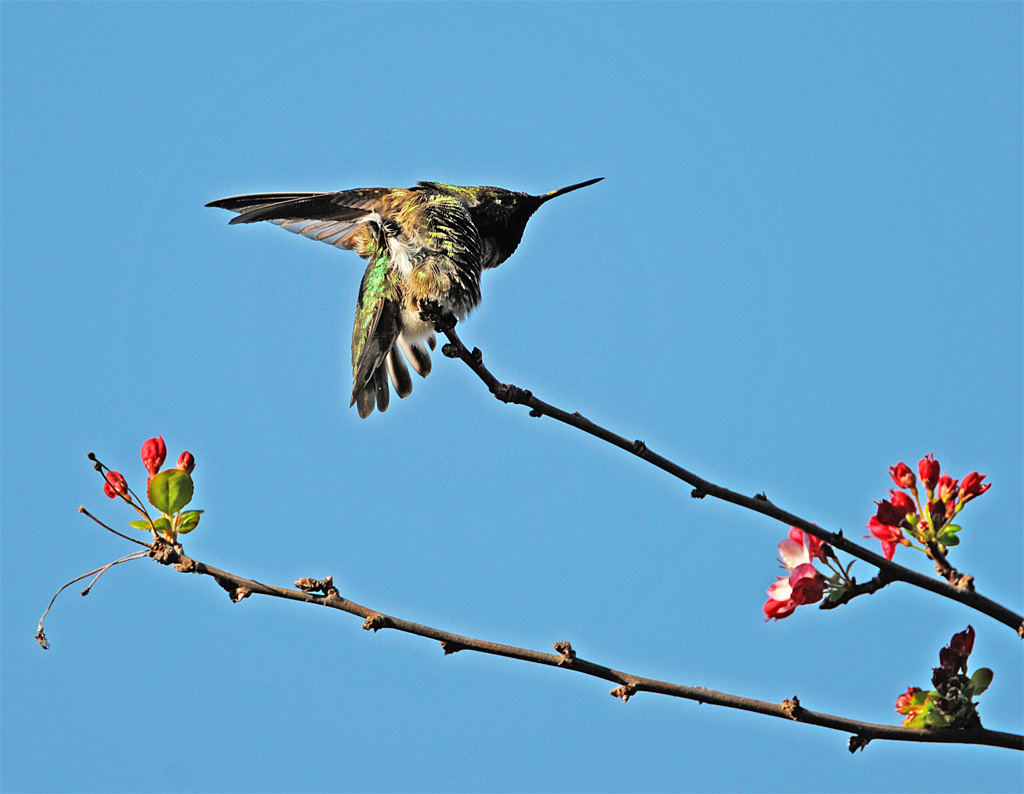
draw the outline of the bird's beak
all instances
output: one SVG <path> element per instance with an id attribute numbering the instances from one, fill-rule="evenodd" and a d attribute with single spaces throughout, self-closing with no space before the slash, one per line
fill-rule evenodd
<path id="1" fill-rule="evenodd" d="M 538 197 L 542 203 L 561 195 L 596 183 L 602 180 L 603 176 L 599 178 L 591 179 L 584 182 L 561 188 L 542 195 Z"/>

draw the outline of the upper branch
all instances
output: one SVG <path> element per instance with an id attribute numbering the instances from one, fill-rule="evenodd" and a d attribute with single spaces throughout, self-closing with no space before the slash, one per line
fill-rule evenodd
<path id="1" fill-rule="evenodd" d="M 500 401 L 529 406 L 531 416 L 548 416 L 607 442 L 644 460 L 692 486 L 694 499 L 711 496 L 768 516 L 790 526 L 794 526 L 878 568 L 884 581 L 902 581 L 964 604 L 1010 627 L 1024 638 L 1024 617 L 975 591 L 970 581 L 961 587 L 936 579 L 893 562 L 844 537 L 841 531 L 833 533 L 776 506 L 763 495 L 749 497 L 710 482 L 649 449 L 643 441 L 627 439 L 585 418 L 578 412 L 570 413 L 538 399 L 528 390 L 502 383 L 484 366 L 480 349 L 468 350 L 452 327 L 439 326 L 438 331 L 444 333 L 450 342 L 442 348 L 446 356 L 463 360 Z"/>

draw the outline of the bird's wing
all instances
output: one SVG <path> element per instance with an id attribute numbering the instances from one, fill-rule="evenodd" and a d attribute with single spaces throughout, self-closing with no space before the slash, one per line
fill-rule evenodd
<path id="1" fill-rule="evenodd" d="M 351 190 L 327 193 L 271 193 L 238 195 L 211 202 L 205 206 L 227 209 L 239 213 L 230 224 L 259 222 L 266 220 L 294 233 L 341 248 L 354 248 L 354 236 L 366 222 L 381 220 L 378 211 L 382 198 L 392 191 L 386 188 L 360 188 Z"/>
<path id="2" fill-rule="evenodd" d="M 382 413 L 387 408 L 389 399 L 385 362 L 398 339 L 401 307 L 400 275 L 392 266 L 386 242 L 378 235 L 379 242 L 365 272 L 359 291 L 352 340 L 353 390 L 350 405 L 357 404 L 359 415 L 364 419 L 373 411 L 375 404 Z"/>

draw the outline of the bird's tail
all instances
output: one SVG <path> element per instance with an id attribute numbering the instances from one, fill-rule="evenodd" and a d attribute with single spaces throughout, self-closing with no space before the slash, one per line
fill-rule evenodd
<path id="1" fill-rule="evenodd" d="M 405 398 L 413 392 L 413 380 L 406 359 L 418 375 L 425 377 L 431 372 L 431 360 L 428 348 L 432 350 L 436 345 L 436 338 L 432 333 L 428 338 L 411 340 L 400 334 L 392 340 L 386 329 L 390 318 L 382 317 L 385 328 L 378 327 L 383 333 L 377 332 L 366 343 L 363 354 L 354 370 L 353 390 L 350 405 L 356 405 L 360 418 L 366 418 L 376 409 L 383 413 L 390 406 L 389 378 L 399 398 Z M 390 341 L 390 347 L 382 353 L 383 346 Z"/>

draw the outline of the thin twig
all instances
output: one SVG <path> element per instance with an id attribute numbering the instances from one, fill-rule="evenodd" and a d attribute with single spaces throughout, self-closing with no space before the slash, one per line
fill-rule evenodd
<path id="1" fill-rule="evenodd" d="M 447 357 L 462 359 L 500 401 L 528 406 L 532 417 L 548 416 L 609 443 L 634 455 L 692 486 L 695 499 L 710 496 L 741 506 L 800 529 L 878 568 L 886 581 L 902 581 L 964 604 L 1012 628 L 1020 637 L 1024 637 L 1024 617 L 973 590 L 971 581 L 963 580 L 964 586 L 958 587 L 897 564 L 844 537 L 841 531 L 833 533 L 776 506 L 762 495 L 750 497 L 709 482 L 653 451 L 642 441 L 627 439 L 587 419 L 577 412 L 570 413 L 540 400 L 528 390 L 501 382 L 484 366 L 480 349 L 468 350 L 451 326 L 439 325 L 437 331 L 445 334 L 449 341 L 441 350 Z M 864 593 L 877 590 L 865 588 Z"/>
<path id="2" fill-rule="evenodd" d="M 560 668 L 616 683 L 610 694 L 625 701 L 639 692 L 648 692 L 758 713 L 764 715 L 818 726 L 852 734 L 848 745 L 851 752 L 864 747 L 873 740 L 984 745 L 1024 751 L 1024 736 L 979 727 L 927 730 L 864 722 L 806 709 L 795 696 L 780 703 L 767 702 L 700 687 L 687 686 L 634 675 L 581 659 L 567 642 L 554 643 L 557 653 L 547 653 L 473 638 L 385 614 L 341 597 L 329 577 L 323 580 L 303 579 L 296 583 L 302 591 L 263 584 L 208 565 L 185 555 L 179 545 L 157 540 L 150 557 L 181 572 L 212 576 L 235 602 L 254 594 L 319 605 L 361 617 L 365 630 L 391 629 L 439 641 L 446 654 L 468 650 Z"/>
<path id="3" fill-rule="evenodd" d="M 82 591 L 81 595 L 86 596 L 100 576 L 113 566 L 130 561 L 144 558 L 151 553 L 147 546 L 147 551 L 133 552 L 96 569 L 73 579 L 65 584 L 55 593 L 39 621 L 35 638 L 41 647 L 45 650 L 49 649 L 50 645 L 43 630 L 43 623 L 48 613 L 59 595 L 71 585 L 95 574 L 96 578 Z"/>
<path id="4" fill-rule="evenodd" d="M 144 542 L 124 534 L 110 527 L 90 513 L 84 506 L 80 506 L 77 512 L 84 514 L 105 529 L 120 537 L 142 546 L 148 549 L 150 548 L 150 544 Z"/>

